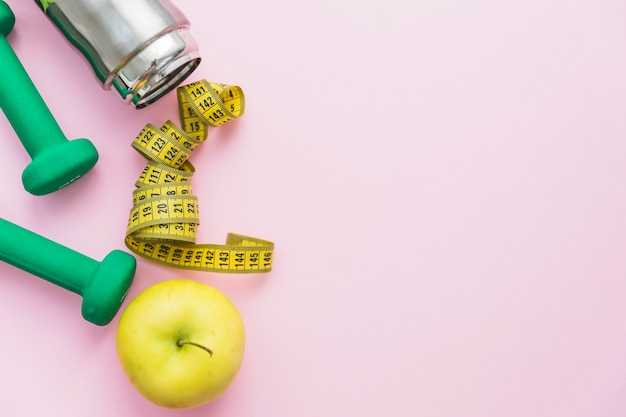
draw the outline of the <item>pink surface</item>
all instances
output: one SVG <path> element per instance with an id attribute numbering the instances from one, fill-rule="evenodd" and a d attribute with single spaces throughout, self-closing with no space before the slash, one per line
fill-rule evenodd
<path id="1" fill-rule="evenodd" d="M 244 117 L 212 132 L 210 141 L 191 157 L 198 171 L 193 180 L 201 211 L 199 243 L 222 243 L 229 231 L 271 240 L 276 244 L 274 269 L 270 274 L 239 276 L 172 270 L 140 259 L 129 299 L 156 282 L 181 277 L 202 281 L 223 291 L 238 305 L 247 327 L 247 351 L 241 372 L 227 393 L 213 404 L 178 412 L 151 405 L 134 390 L 120 369 L 115 352 L 115 327 L 119 317 L 102 329 L 82 320 L 79 297 L 10 266 L 0 263 L 0 315 L 2 319 L 0 414 L 8 416 L 269 416 L 426 416 L 431 417 L 624 416 L 626 402 L 626 3 L 613 1 L 479 1 L 355 2 L 207 2 L 179 0 L 175 2 L 190 18 L 204 61 L 191 78 L 241 85 L 248 100 Z M 145 124 L 178 119 L 174 94 L 139 112 L 100 88 L 85 63 L 46 20 L 33 1 L 8 0 L 18 22 L 8 38 L 67 136 L 92 139 L 101 158 L 90 174 L 60 192 L 34 198 L 23 190 L 19 176 L 29 159 L 4 116 L 0 118 L 2 195 L 1 216 L 99 260 L 123 244 L 133 185 L 145 161 L 129 144 Z"/>

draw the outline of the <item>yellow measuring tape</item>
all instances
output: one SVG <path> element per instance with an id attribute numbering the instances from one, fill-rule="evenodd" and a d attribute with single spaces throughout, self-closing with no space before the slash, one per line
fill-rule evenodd
<path id="1" fill-rule="evenodd" d="M 134 253 L 161 264 L 184 269 L 232 273 L 252 273 L 267 272 L 271 270 L 274 244 L 268 241 L 229 232 L 225 244 L 196 244 L 196 230 L 199 223 L 197 197 L 192 194 L 191 179 L 195 169 L 188 159 L 194 148 L 205 141 L 210 127 L 216 127 L 244 115 L 245 99 L 241 87 L 220 84 L 202 80 L 177 88 L 178 100 L 182 129 L 169 120 L 159 127 L 147 123 L 131 145 L 149 160 L 136 182 L 125 242 L 126 246 Z"/>

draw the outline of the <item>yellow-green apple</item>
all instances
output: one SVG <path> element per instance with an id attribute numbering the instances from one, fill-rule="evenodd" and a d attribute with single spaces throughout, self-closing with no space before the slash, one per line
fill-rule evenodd
<path id="1" fill-rule="evenodd" d="M 117 354 L 123 369 L 133 386 L 148 400 L 160 406 L 170 408 L 191 408 L 213 401 L 226 391 L 236 377 L 243 360 L 245 340 L 244 323 L 235 305 L 221 292 L 210 286 L 186 278 L 161 282 L 147 288 L 131 301 L 122 314 L 117 328 L 116 343 Z"/>

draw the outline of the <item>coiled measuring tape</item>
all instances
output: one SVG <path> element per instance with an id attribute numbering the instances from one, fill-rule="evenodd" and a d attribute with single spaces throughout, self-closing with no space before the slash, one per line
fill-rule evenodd
<path id="1" fill-rule="evenodd" d="M 267 272 L 271 270 L 274 246 L 272 242 L 229 232 L 225 244 L 196 244 L 196 230 L 199 223 L 197 197 L 192 194 L 191 181 L 195 168 L 188 159 L 194 149 L 207 139 L 209 127 L 219 126 L 243 115 L 245 107 L 245 97 L 240 87 L 200 80 L 177 88 L 177 93 L 182 130 L 169 120 L 159 127 L 148 123 L 133 141 L 131 146 L 149 160 L 136 182 L 125 241 L 126 246 L 133 252 L 155 262 L 182 269 L 232 273 L 250 273 Z"/>

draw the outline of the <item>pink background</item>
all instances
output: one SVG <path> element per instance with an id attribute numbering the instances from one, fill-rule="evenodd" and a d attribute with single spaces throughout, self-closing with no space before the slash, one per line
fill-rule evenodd
<path id="1" fill-rule="evenodd" d="M 191 157 L 198 171 L 193 181 L 201 212 L 198 243 L 222 243 L 230 231 L 275 241 L 276 249 L 272 273 L 242 276 L 176 270 L 141 260 L 127 301 L 152 284 L 174 278 L 190 278 L 219 288 L 236 303 L 247 325 L 247 351 L 241 372 L 226 394 L 212 404 L 177 412 L 152 405 L 134 390 L 119 367 L 115 351 L 116 319 L 105 328 L 88 324 L 80 315 L 80 298 L 6 264 L 0 264 L 0 315 L 2 319 L 0 410 L 5 416 L 245 416 L 266 417 L 375 416 L 482 417 L 625 416 L 626 404 L 626 3 L 620 1 L 492 0 L 258 2 L 215 2 L 180 0 L 175 2 L 190 18 L 204 61 L 191 78 L 241 85 L 248 101 L 244 117 L 211 133 L 211 139 Z M 146 161 L 129 146 L 144 124 L 178 119 L 174 94 L 139 112 L 123 104 L 113 92 L 103 92 L 84 61 L 55 30 L 32 0 L 7 0 L 18 20 L 9 40 L 68 138 L 89 137 L 100 152 L 100 161 L 89 174 L 67 188 L 43 197 L 30 196 L 21 186 L 21 172 L 30 160 L 4 116 L 0 117 L 2 195 L 1 216 L 98 260 L 114 249 L 122 249 L 133 184 Z"/>

